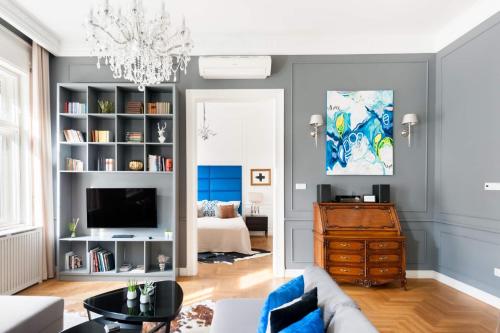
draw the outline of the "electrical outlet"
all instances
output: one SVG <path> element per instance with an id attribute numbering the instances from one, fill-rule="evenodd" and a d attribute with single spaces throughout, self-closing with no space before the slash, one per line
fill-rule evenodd
<path id="1" fill-rule="evenodd" d="M 306 190 L 307 186 L 305 183 L 296 183 L 295 188 L 297 190 Z"/>
<path id="2" fill-rule="evenodd" d="M 498 277 L 500 277 L 500 268 L 494 268 L 494 275 Z"/>
<path id="3" fill-rule="evenodd" d="M 500 191 L 500 183 L 485 183 L 484 188 L 484 190 L 489 191 Z"/>

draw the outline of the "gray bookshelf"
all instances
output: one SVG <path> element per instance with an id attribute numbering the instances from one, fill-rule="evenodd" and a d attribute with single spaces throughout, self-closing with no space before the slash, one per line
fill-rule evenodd
<path id="1" fill-rule="evenodd" d="M 57 88 L 57 270 L 59 279 L 72 280 L 125 280 L 131 278 L 142 280 L 155 280 L 176 279 L 176 249 L 177 203 L 178 191 L 177 186 L 178 148 L 177 105 L 175 85 L 162 84 L 146 88 L 144 92 L 140 92 L 134 84 L 72 83 L 59 83 Z M 157 189 L 158 228 L 108 229 L 87 229 L 86 216 L 86 188 L 100 188 L 153 187 Z M 92 272 L 88 251 L 98 246 L 113 253 L 115 269 L 103 272 Z M 148 155 L 158 155 L 173 160 L 173 165 L 171 171 L 149 171 Z M 170 102 L 170 114 L 148 114 L 148 103 Z M 82 258 L 83 264 L 81 268 L 72 270 L 65 267 L 66 253 L 71 251 Z M 67 142 L 63 131 L 68 129 L 77 130 L 85 134 L 85 142 Z M 76 102 L 85 105 L 87 113 L 79 114 L 65 112 L 65 102 Z M 109 142 L 94 142 L 90 141 L 92 130 L 109 130 Z M 143 103 L 145 111 L 141 114 L 127 114 L 127 106 L 130 101 Z M 107 100 L 113 102 L 113 113 L 99 113 L 97 100 Z M 83 170 L 78 171 L 67 170 L 66 158 L 76 159 L 83 162 Z M 71 239 L 68 224 L 72 218 L 80 218 L 76 237 Z M 97 163 L 99 159 L 114 159 L 114 168 L 105 172 Z M 126 142 L 126 132 L 142 132 L 142 142 Z M 164 271 L 160 271 L 157 261 L 158 253 L 171 257 Z M 166 124 L 165 142 L 159 143 L 157 132 L 157 123 Z M 144 167 L 142 171 L 129 170 L 128 165 L 131 160 L 143 161 Z M 119 268 L 123 264 L 130 264 L 136 269 L 128 272 L 120 272 Z M 112 238 L 112 234 L 133 234 L 134 238 L 120 239 Z M 170 231 L 174 234 L 172 240 L 165 238 L 165 231 Z M 137 270 L 136 266 L 142 266 L 143 270 Z"/>

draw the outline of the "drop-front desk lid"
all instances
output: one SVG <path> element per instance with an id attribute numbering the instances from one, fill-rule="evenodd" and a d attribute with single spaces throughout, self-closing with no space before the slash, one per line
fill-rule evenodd
<path id="1" fill-rule="evenodd" d="M 390 203 L 314 203 L 314 231 L 318 233 L 349 233 L 355 231 L 357 235 L 361 231 L 365 231 L 369 234 L 374 233 L 401 235 L 401 228 L 399 220 L 394 204 Z"/>

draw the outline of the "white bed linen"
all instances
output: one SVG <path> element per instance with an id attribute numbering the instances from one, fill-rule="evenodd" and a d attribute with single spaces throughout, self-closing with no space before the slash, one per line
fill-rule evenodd
<path id="1" fill-rule="evenodd" d="M 197 219 L 198 229 L 198 252 L 236 252 L 246 254 L 252 254 L 249 231 L 242 217 L 239 216 L 234 218 L 223 219 L 215 217 L 201 217 Z"/>

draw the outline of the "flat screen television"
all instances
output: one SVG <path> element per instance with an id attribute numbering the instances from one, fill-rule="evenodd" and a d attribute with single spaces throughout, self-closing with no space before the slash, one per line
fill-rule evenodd
<path id="1" fill-rule="evenodd" d="M 86 192 L 87 210 L 87 228 L 157 228 L 156 188 L 87 188 Z"/>

